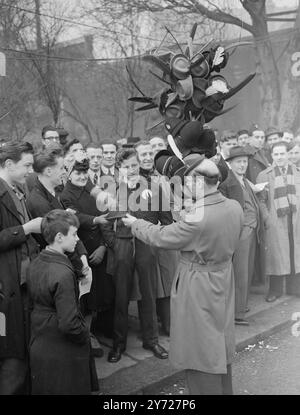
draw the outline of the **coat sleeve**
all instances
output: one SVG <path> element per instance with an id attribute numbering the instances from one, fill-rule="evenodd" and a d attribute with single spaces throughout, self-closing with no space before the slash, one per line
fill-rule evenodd
<path id="1" fill-rule="evenodd" d="M 269 194 L 267 190 L 262 190 L 264 191 L 259 192 L 256 194 L 260 204 L 262 215 L 264 222 L 266 222 L 269 216 L 269 212 L 268 205 L 269 205 L 268 200 L 268 194 Z M 269 182 L 268 178 L 267 174 L 263 171 L 262 172 L 258 174 L 256 182 L 259 183 Z"/>
<path id="2" fill-rule="evenodd" d="M 225 181 L 223 182 L 219 185 L 218 190 L 222 193 L 224 197 L 229 198 L 228 195 L 228 187 L 226 182 Z"/>
<path id="3" fill-rule="evenodd" d="M 170 206 L 171 206 L 171 204 L 170 199 L 166 193 L 163 189 L 162 185 L 160 183 L 159 188 L 159 198 L 160 202 L 158 218 L 161 224 L 164 225 L 168 225 L 172 223 L 173 223 L 173 218 Z"/>
<path id="4" fill-rule="evenodd" d="M 59 330 L 71 341 L 75 343 L 84 344 L 89 341 L 89 331 L 84 319 L 79 310 L 76 299 L 75 294 L 74 279 L 72 273 L 67 271 L 59 275 L 59 280 L 55 283 L 54 300 L 57 312 L 58 326 Z"/>
<path id="5" fill-rule="evenodd" d="M 108 221 L 108 223 L 106 224 L 102 224 L 100 225 L 103 238 L 104 241 L 107 246 L 112 249 L 114 248 L 115 238 L 116 238 L 116 234 L 113 228 L 114 228 L 114 222 Z"/>
<path id="6" fill-rule="evenodd" d="M 8 251 L 17 247 L 21 245 L 26 242 L 27 237 L 26 236 L 22 225 L 19 225 L 3 229 L 1 225 L 2 220 L 0 215 L 0 252 L 3 252 Z"/>
<path id="7" fill-rule="evenodd" d="M 83 213 L 79 211 L 75 198 L 71 197 L 71 195 L 65 196 L 67 195 L 62 194 L 61 198 L 61 202 L 66 210 L 68 208 L 75 210 L 80 223 L 80 225 L 82 229 L 89 230 L 93 225 L 94 227 L 93 221 L 95 217 L 95 216 L 88 215 Z"/>
<path id="8" fill-rule="evenodd" d="M 170 249 L 190 250 L 190 243 L 193 241 L 194 235 L 197 231 L 200 232 L 199 226 L 194 223 L 190 224 L 186 222 L 180 221 L 166 226 L 156 225 L 141 219 L 134 221 L 132 228 L 133 235 L 147 244 L 161 248 Z"/>
<path id="9" fill-rule="evenodd" d="M 48 202 L 45 199 L 41 197 L 33 190 L 30 194 L 26 201 L 26 205 L 29 212 L 32 217 L 33 218 L 46 216 L 45 215 L 52 209 Z"/>

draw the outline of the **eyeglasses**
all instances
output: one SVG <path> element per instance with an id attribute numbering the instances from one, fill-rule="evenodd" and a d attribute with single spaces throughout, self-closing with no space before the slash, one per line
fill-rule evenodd
<path id="1" fill-rule="evenodd" d="M 48 136 L 50 137 L 46 137 L 45 140 L 53 140 L 58 141 L 59 139 L 59 137 L 55 136 Z"/>

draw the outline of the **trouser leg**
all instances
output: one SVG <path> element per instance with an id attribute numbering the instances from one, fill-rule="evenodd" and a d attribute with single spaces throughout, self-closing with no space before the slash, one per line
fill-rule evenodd
<path id="1" fill-rule="evenodd" d="M 20 359 L 11 358 L 7 359 L 0 359 L 0 395 L 14 395 L 19 394 L 25 382 L 27 374 L 28 364 L 26 360 Z"/>
<path id="2" fill-rule="evenodd" d="M 138 302 L 139 312 L 141 320 L 142 335 L 143 339 L 143 344 L 152 345 L 158 343 L 158 331 L 156 309 L 156 292 L 157 288 L 156 286 L 157 282 L 156 267 L 156 257 L 149 245 L 147 245 L 137 239 L 135 242 L 135 248 L 136 256 L 135 254 L 136 267 L 139 279 L 139 286 L 141 294 L 141 301 Z"/>
<path id="3" fill-rule="evenodd" d="M 251 285 L 254 277 L 255 269 L 255 261 L 256 253 L 259 252 L 259 246 L 257 242 L 256 229 L 253 229 L 252 232 L 250 239 L 249 246 L 248 268 L 248 286 L 247 291 L 246 308 L 248 302 Z"/>
<path id="4" fill-rule="evenodd" d="M 169 334 L 170 330 L 170 297 L 166 297 L 162 298 L 157 298 L 156 301 L 157 313 L 161 321 L 162 327 L 166 334 Z"/>
<path id="5" fill-rule="evenodd" d="M 116 268 L 114 276 L 115 290 L 116 294 L 115 299 L 114 324 L 114 341 L 113 339 L 114 348 L 119 347 L 125 350 L 126 348 L 128 328 L 128 308 L 133 279 L 134 264 L 132 239 L 117 239 L 115 248 L 116 258 Z"/>
<path id="6" fill-rule="evenodd" d="M 286 293 L 287 295 L 291 295 L 300 296 L 300 275 L 296 276 L 287 276 L 286 279 Z"/>
<path id="7" fill-rule="evenodd" d="M 188 390 L 190 395 L 222 395 L 229 394 L 229 395 L 233 393 L 232 388 L 232 380 L 231 365 L 227 365 L 227 374 L 215 374 L 207 373 L 195 370 L 186 370 L 186 379 Z"/>
<path id="8" fill-rule="evenodd" d="M 277 276 L 270 275 L 269 278 L 269 295 L 273 295 L 280 296 L 283 294 L 284 278 L 286 277 L 282 276 Z"/>
<path id="9" fill-rule="evenodd" d="M 253 258 L 254 254 L 253 249 L 253 240 L 255 235 L 255 231 L 251 228 L 245 227 L 243 230 L 242 238 L 240 240 L 238 249 L 235 252 L 233 258 L 233 264 L 235 283 L 235 318 L 243 319 L 245 315 L 245 311 L 247 306 L 248 292 L 250 284 L 249 280 L 252 278 L 253 270 L 253 265 L 250 265 L 250 259 L 253 263 Z M 251 252 L 252 258 L 249 257 Z"/>

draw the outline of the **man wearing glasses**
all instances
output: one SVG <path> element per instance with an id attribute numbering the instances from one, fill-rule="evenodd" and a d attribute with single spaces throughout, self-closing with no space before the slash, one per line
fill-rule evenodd
<path id="1" fill-rule="evenodd" d="M 59 136 L 59 134 L 56 128 L 51 126 L 45 126 L 42 130 L 42 143 L 44 148 L 46 148 L 54 144 L 60 145 Z"/>

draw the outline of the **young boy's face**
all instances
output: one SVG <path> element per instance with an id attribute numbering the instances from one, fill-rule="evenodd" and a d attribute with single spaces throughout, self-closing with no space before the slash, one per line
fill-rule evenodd
<path id="1" fill-rule="evenodd" d="M 71 225 L 70 227 L 67 235 L 62 235 L 62 240 L 61 245 L 65 253 L 66 252 L 74 252 L 75 248 L 76 245 L 79 239 L 77 235 L 77 229 L 76 227 Z"/>

